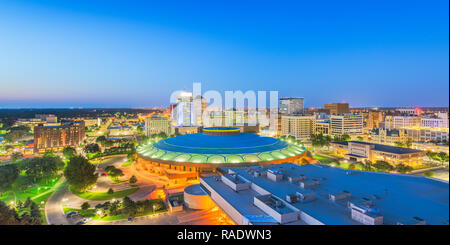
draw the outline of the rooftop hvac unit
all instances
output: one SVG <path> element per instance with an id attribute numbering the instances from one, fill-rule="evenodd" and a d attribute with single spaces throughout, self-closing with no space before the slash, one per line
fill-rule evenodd
<path id="1" fill-rule="evenodd" d="M 297 195 L 293 194 L 287 194 L 286 197 L 286 201 L 290 203 L 294 203 L 298 201 L 298 199 Z"/>

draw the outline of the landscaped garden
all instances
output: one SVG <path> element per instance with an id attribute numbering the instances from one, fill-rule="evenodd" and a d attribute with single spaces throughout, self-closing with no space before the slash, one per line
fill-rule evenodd
<path id="1" fill-rule="evenodd" d="M 140 201 L 134 201 L 127 197 L 124 197 L 122 201 L 117 200 L 113 202 L 106 202 L 95 206 L 91 208 L 89 205 L 83 204 L 81 209 L 63 207 L 65 213 L 73 211 L 79 212 L 83 217 L 87 218 L 91 218 L 94 220 L 99 220 L 108 221 L 115 220 L 126 219 L 130 217 L 136 217 L 149 215 L 168 211 L 164 203 L 161 199 L 146 200 Z"/>
<path id="2" fill-rule="evenodd" d="M 126 196 L 133 194 L 139 190 L 139 188 L 137 187 L 119 191 L 114 191 L 114 192 L 110 194 L 107 192 L 89 192 L 91 191 L 80 192 L 76 190 L 72 187 L 70 187 L 70 191 L 74 194 L 82 198 L 87 200 L 100 201 L 116 199 L 122 198 Z"/>

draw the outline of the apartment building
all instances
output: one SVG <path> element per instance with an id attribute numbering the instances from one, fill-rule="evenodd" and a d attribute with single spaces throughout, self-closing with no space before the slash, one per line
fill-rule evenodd
<path id="1" fill-rule="evenodd" d="M 332 115 L 330 119 L 330 123 L 331 135 L 342 135 L 346 134 L 349 135 L 353 135 L 362 134 L 363 132 L 363 116 L 361 115 L 352 115 L 349 114 L 345 115 Z"/>
<path id="2" fill-rule="evenodd" d="M 281 135 L 286 136 L 294 136 L 296 139 L 304 141 L 309 141 L 311 134 L 315 134 L 316 130 L 316 120 L 314 116 L 303 116 L 289 115 L 281 117 Z"/>

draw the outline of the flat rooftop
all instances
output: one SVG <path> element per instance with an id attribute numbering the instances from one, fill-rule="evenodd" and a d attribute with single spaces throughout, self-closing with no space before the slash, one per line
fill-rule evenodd
<path id="1" fill-rule="evenodd" d="M 202 180 L 210 186 L 224 199 L 235 209 L 244 216 L 249 218 L 253 220 L 257 220 L 261 222 L 277 223 L 272 217 L 268 215 L 260 209 L 253 205 L 254 197 L 259 195 L 258 193 L 251 189 L 244 190 L 236 192 L 228 186 L 221 181 L 217 181 L 215 176 L 203 177 Z"/>
<path id="2" fill-rule="evenodd" d="M 306 189 L 316 192 L 316 199 L 311 201 L 292 203 L 295 207 L 307 213 L 323 223 L 333 225 L 343 225 L 360 224 L 352 219 L 347 204 L 347 200 L 356 202 L 364 198 L 368 198 L 384 217 L 384 224 L 397 224 L 397 222 L 406 222 L 416 217 L 423 219 L 429 224 L 443 225 L 449 223 L 449 186 L 448 182 L 422 176 L 383 173 L 349 170 L 318 164 L 301 166 L 292 163 L 247 167 L 220 168 L 225 171 L 229 170 L 252 182 L 280 198 L 285 199 L 287 194 L 294 194 L 303 190 L 297 183 L 291 183 L 287 180 L 288 176 L 296 177 L 303 174 L 309 179 L 317 179 L 319 184 Z M 215 181 L 214 177 L 204 178 L 221 195 L 227 200 L 231 200 L 230 204 L 245 215 L 261 214 L 261 210 L 252 205 L 254 196 L 259 194 L 252 190 L 235 192 L 220 181 Z M 281 167 L 284 172 L 284 179 L 275 183 L 264 176 L 254 176 L 250 170 L 261 170 Z M 351 195 L 350 199 L 333 202 L 328 199 L 328 194 L 338 193 L 347 190 Z"/>
<path id="3" fill-rule="evenodd" d="M 360 144 L 369 145 L 373 145 L 374 147 L 374 149 L 372 150 L 387 152 L 397 154 L 405 154 L 422 152 L 421 150 L 417 150 L 408 148 L 398 147 L 387 145 L 373 143 L 367 142 L 355 141 L 345 141 L 343 142 L 333 142 L 334 144 L 338 144 L 348 146 L 348 143 L 350 142 Z"/>

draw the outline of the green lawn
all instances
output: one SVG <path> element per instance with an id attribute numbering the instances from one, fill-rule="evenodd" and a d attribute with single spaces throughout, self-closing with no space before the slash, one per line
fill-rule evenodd
<path id="1" fill-rule="evenodd" d="M 52 178 L 49 182 L 44 181 L 40 181 L 34 184 L 30 184 L 30 181 L 27 176 L 20 175 L 14 184 L 12 189 L 4 193 L 0 196 L 0 200 L 8 203 L 12 201 L 18 202 L 19 200 L 23 202 L 29 197 L 38 204 L 42 201 L 46 201 L 54 190 L 58 183 L 60 184 L 58 180 L 61 178 L 61 174 Z"/>
<path id="2" fill-rule="evenodd" d="M 126 167 L 131 165 L 133 162 L 133 160 L 128 160 L 120 166 L 125 167 Z"/>
<path id="3" fill-rule="evenodd" d="M 1 200 L 8 204 L 13 201 L 17 202 L 20 201 L 25 202 L 28 197 L 38 205 L 40 206 L 40 211 L 42 218 L 42 224 L 45 225 L 47 224 L 44 207 L 45 207 L 45 204 L 49 198 L 54 192 L 63 182 L 61 179 L 61 175 L 56 176 L 52 178 L 48 181 L 39 181 L 34 184 L 29 184 L 30 180 L 25 175 L 21 174 L 13 185 L 13 189 L 9 191 L 4 193 L 0 196 L 0 200 Z M 27 187 L 31 185 L 33 187 Z"/>
<path id="4" fill-rule="evenodd" d="M 84 199 L 88 200 L 101 201 L 115 199 L 119 199 L 132 194 L 138 191 L 139 190 L 138 186 L 137 188 L 132 188 L 120 191 L 116 191 L 112 194 L 108 194 L 107 192 L 91 192 L 87 191 L 83 193 L 78 192 L 72 189 L 74 188 L 70 187 L 70 191 L 74 194 Z"/>
<path id="5" fill-rule="evenodd" d="M 338 161 L 332 158 L 321 155 L 316 155 L 318 154 L 314 155 L 313 154 L 313 158 L 319 161 L 324 164 L 328 164 L 331 163 L 336 162 Z"/>

